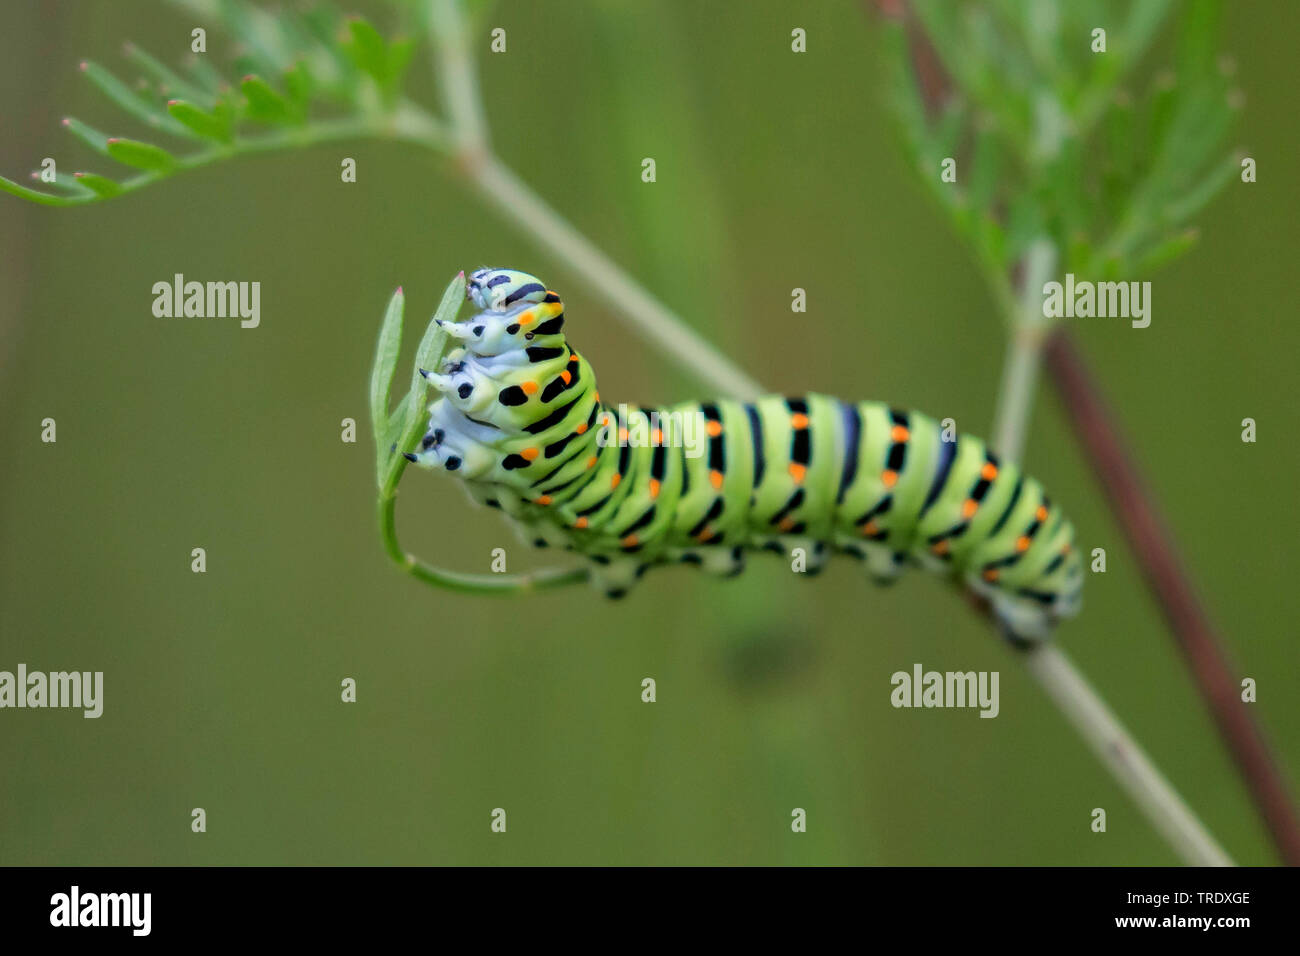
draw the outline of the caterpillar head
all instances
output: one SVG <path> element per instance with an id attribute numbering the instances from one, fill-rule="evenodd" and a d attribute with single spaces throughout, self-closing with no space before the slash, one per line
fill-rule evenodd
<path id="1" fill-rule="evenodd" d="M 535 334 L 515 319 L 533 305 L 544 301 L 548 293 L 543 283 L 530 274 L 511 270 L 482 269 L 473 273 L 468 279 L 466 295 L 481 311 L 462 323 L 440 322 L 440 326 L 450 335 L 465 342 L 466 350 L 480 356 L 496 356 L 514 350 L 526 348 Z"/>
<path id="2" fill-rule="evenodd" d="M 518 302 L 542 302 L 547 292 L 546 286 L 534 276 L 517 270 L 483 268 L 472 273 L 467 282 L 466 296 L 481 310 L 499 312 L 507 310 Z"/>

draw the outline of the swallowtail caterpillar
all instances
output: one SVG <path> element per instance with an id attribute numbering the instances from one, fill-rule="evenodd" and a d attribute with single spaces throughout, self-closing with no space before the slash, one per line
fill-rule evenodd
<path id="1" fill-rule="evenodd" d="M 995 456 L 980 439 L 962 434 L 948 441 L 936 420 L 876 401 L 848 402 L 819 394 L 683 404 L 660 409 L 633 408 L 623 419 L 601 399 L 591 367 L 566 339 L 562 299 L 534 276 L 514 270 L 482 269 L 470 275 L 465 294 L 479 311 L 464 322 L 444 322 L 441 327 L 460 344 L 426 377 L 440 394 L 430 407 L 429 429 L 410 461 L 461 477 L 475 500 L 509 514 L 535 545 L 565 547 L 591 560 L 595 583 L 611 597 L 621 596 L 650 566 L 683 561 L 724 576 L 741 572 L 748 551 L 804 549 L 810 573 L 835 554 L 853 555 L 879 583 L 893 580 L 906 565 L 919 564 L 958 579 L 988 602 L 1007 635 L 1022 642 L 1046 638 L 1058 620 L 1078 612 L 1083 572 L 1071 524 L 1036 480 Z"/>

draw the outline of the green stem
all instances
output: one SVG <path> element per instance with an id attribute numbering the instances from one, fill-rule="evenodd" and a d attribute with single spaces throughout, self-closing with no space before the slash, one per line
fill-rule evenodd
<path id="1" fill-rule="evenodd" d="M 580 583 L 589 579 L 589 570 L 582 567 L 570 569 L 544 569 L 519 575 L 492 574 L 482 575 L 444 570 L 425 563 L 402 549 L 397 538 L 395 514 L 396 498 L 394 487 L 393 493 L 382 494 L 378 500 L 378 512 L 381 535 L 387 555 L 402 570 L 427 584 L 457 592 L 482 595 L 513 595 Z M 398 457 L 404 466 L 406 460 Z"/>
<path id="2" fill-rule="evenodd" d="M 121 182 L 114 197 L 137 191 L 180 172 L 197 169 L 218 162 L 243 156 L 312 146 L 346 139 L 373 138 L 415 142 L 434 150 L 446 150 L 446 132 L 437 120 L 412 102 L 403 100 L 391 113 L 311 122 L 305 125 L 258 136 L 240 138 L 228 145 L 216 145 L 175 159 L 175 164 L 166 170 L 146 172 Z M 33 189 L 0 176 L 0 190 L 43 205 L 65 207 L 101 201 L 105 198 L 89 190 L 82 195 L 61 195 Z"/>

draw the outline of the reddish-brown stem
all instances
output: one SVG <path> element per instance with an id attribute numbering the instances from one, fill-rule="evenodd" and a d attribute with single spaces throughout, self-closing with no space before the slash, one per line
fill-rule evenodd
<path id="1" fill-rule="evenodd" d="M 1235 760 L 1286 864 L 1300 866 L 1300 829 L 1287 788 L 1261 732 L 1240 697 L 1239 682 L 1177 556 L 1167 528 L 1143 482 L 1096 383 L 1067 331 L 1058 329 L 1051 337 L 1044 352 L 1051 379 L 1062 398 L 1068 417 L 1147 582 L 1161 608 L 1223 738 Z"/>
<path id="2" fill-rule="evenodd" d="M 1126 535 L 1144 575 L 1193 674 L 1199 690 L 1262 815 L 1282 860 L 1289 865 L 1300 865 L 1300 826 L 1283 777 L 1256 723 L 1240 699 L 1237 679 L 1178 559 L 1169 534 L 1124 445 L 1109 410 L 1080 353 L 1063 330 L 1055 332 L 1044 352 L 1052 382 L 1061 394 L 1074 427 L 1116 517 Z M 911 14 L 906 0 L 874 0 L 881 15 L 905 23 L 910 56 L 925 107 L 931 115 L 939 108 L 951 85 L 938 56 Z"/>

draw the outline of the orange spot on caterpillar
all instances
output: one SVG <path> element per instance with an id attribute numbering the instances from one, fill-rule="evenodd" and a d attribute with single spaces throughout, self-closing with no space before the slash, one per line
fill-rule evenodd
<path id="1" fill-rule="evenodd" d="M 963 503 L 962 510 L 962 514 L 963 518 L 969 518 L 974 515 L 978 508 L 978 503 L 973 499 L 968 499 Z"/>
<path id="2" fill-rule="evenodd" d="M 711 420 L 706 423 L 706 433 L 711 437 L 719 437 L 723 431 L 721 422 L 715 420 Z"/>
<path id="3" fill-rule="evenodd" d="M 1048 509 L 1044 506 L 1040 505 L 1036 510 L 1035 515 L 1036 520 L 1040 522 L 1045 521 L 1048 515 Z"/>
<path id="4" fill-rule="evenodd" d="M 570 384 L 572 379 L 571 373 L 566 369 L 561 372 L 559 377 L 563 380 L 566 385 Z"/>
<path id="5" fill-rule="evenodd" d="M 942 540 L 932 545 L 932 552 L 937 555 L 942 556 L 948 554 L 950 549 L 949 542 L 946 540 Z"/>
<path id="6" fill-rule="evenodd" d="M 802 413 L 795 413 L 791 418 L 791 425 L 794 430 L 802 430 L 807 428 L 809 424 L 809 420 L 807 415 Z"/>
<path id="7" fill-rule="evenodd" d="M 710 482 L 715 489 L 720 489 L 722 488 L 724 477 L 721 471 L 714 470 L 710 472 Z"/>
<path id="8" fill-rule="evenodd" d="M 862 527 L 861 532 L 863 536 L 871 536 L 877 533 L 879 529 L 874 519 L 870 520 Z"/>
<path id="9" fill-rule="evenodd" d="M 634 547 L 638 542 L 638 536 L 635 534 L 630 534 L 621 539 L 622 546 L 627 547 Z"/>
<path id="10" fill-rule="evenodd" d="M 537 383 L 532 381 L 527 381 L 521 384 L 521 388 L 526 395 L 531 395 L 537 392 L 539 387 Z"/>
<path id="11" fill-rule="evenodd" d="M 581 435 L 585 433 L 587 429 L 588 425 L 584 422 L 578 424 L 575 429 L 576 434 Z"/>
<path id="12" fill-rule="evenodd" d="M 586 468 L 589 469 L 593 467 L 597 464 L 598 458 L 597 456 L 591 456 L 586 463 Z"/>
<path id="13" fill-rule="evenodd" d="M 1023 552 L 1029 549 L 1032 540 L 1026 536 L 1022 536 L 1017 539 L 1015 546 L 1018 552 Z"/>
<path id="14" fill-rule="evenodd" d="M 997 478 L 999 472 L 997 466 L 990 462 L 986 462 L 981 470 L 980 475 L 983 479 L 990 482 Z"/>
<path id="15" fill-rule="evenodd" d="M 806 476 L 807 469 L 805 465 L 797 463 L 791 463 L 788 467 L 789 473 L 796 484 L 802 484 Z"/>
<path id="16" fill-rule="evenodd" d="M 649 495 L 652 500 L 657 499 L 660 493 L 660 481 L 652 478 L 649 482 Z"/>
<path id="17" fill-rule="evenodd" d="M 574 523 L 574 527 L 580 529 L 585 529 L 588 525 L 588 519 L 585 515 L 576 519 Z"/>
<path id="18" fill-rule="evenodd" d="M 999 571 L 995 568 L 989 568 L 984 571 L 983 574 L 984 579 L 989 582 L 996 582 L 999 576 Z"/>
<path id="19" fill-rule="evenodd" d="M 792 517 L 788 516 L 781 520 L 778 526 L 780 530 L 787 532 L 791 531 L 797 523 Z"/>
<path id="20" fill-rule="evenodd" d="M 652 441 L 654 446 L 659 446 L 663 444 L 663 434 L 661 429 L 655 428 L 652 433 Z"/>
<path id="21" fill-rule="evenodd" d="M 627 428 L 619 429 L 618 435 L 620 443 L 626 443 L 629 438 L 629 432 Z"/>
<path id="22" fill-rule="evenodd" d="M 593 393 L 593 398 L 595 402 L 599 403 L 600 399 L 600 395 L 598 391 Z"/>
<path id="23" fill-rule="evenodd" d="M 523 458 L 530 462 L 536 459 L 540 453 L 539 448 L 531 447 L 525 449 L 520 453 Z"/>
<path id="24" fill-rule="evenodd" d="M 622 474 L 615 473 L 611 478 L 611 489 L 617 488 L 620 483 L 622 478 Z"/>
<path id="25" fill-rule="evenodd" d="M 553 500 L 551 496 L 543 494 L 535 502 L 536 504 L 544 506 L 551 504 Z"/>
<path id="26" fill-rule="evenodd" d="M 902 443 L 908 441 L 910 436 L 909 430 L 904 426 L 900 425 L 896 425 L 892 427 L 890 435 L 892 441 L 896 443 Z"/>
<path id="27" fill-rule="evenodd" d="M 881 481 L 886 488 L 892 488 L 896 485 L 898 478 L 898 473 L 892 470 L 886 469 L 881 476 Z"/>
<path id="28" fill-rule="evenodd" d="M 714 532 L 711 528 L 707 527 L 699 532 L 696 536 L 696 540 L 701 543 L 706 543 L 714 536 Z"/>
<path id="29" fill-rule="evenodd" d="M 526 326 L 532 324 L 536 318 L 532 311 L 520 314 L 515 321 L 521 326 Z"/>

